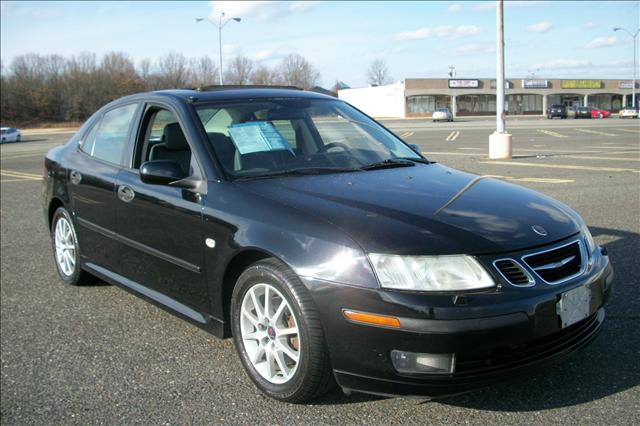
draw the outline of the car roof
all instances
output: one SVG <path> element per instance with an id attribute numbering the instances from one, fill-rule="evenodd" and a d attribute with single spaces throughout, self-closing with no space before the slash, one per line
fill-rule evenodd
<path id="1" fill-rule="evenodd" d="M 274 87 L 236 86 L 211 86 L 213 87 L 201 89 L 176 89 L 147 92 L 127 96 L 117 101 L 130 100 L 136 100 L 145 99 L 151 97 L 163 97 L 177 99 L 194 103 L 217 101 L 280 98 L 326 99 L 331 99 L 336 100 L 337 98 L 319 93 L 301 90 L 296 88 Z"/>

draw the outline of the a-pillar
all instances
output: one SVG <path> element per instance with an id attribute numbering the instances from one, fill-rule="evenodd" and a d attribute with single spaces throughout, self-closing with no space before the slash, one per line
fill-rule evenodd
<path id="1" fill-rule="evenodd" d="M 584 102 L 583 106 L 588 106 L 588 99 L 589 95 L 584 95 Z"/>
<path id="2" fill-rule="evenodd" d="M 548 95 L 546 94 L 543 95 L 542 110 L 542 114 L 543 116 L 546 115 L 548 107 Z"/>
<path id="3" fill-rule="evenodd" d="M 457 111 L 457 96 L 453 95 L 451 97 L 451 112 L 453 117 L 456 117 Z"/>

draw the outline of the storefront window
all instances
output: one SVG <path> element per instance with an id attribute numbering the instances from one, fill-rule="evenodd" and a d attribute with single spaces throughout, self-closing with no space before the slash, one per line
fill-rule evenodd
<path id="1" fill-rule="evenodd" d="M 409 113 L 432 113 L 438 108 L 447 108 L 451 109 L 451 97 L 444 95 L 417 95 L 407 97 L 407 108 Z"/>
<path id="2" fill-rule="evenodd" d="M 465 95 L 457 96 L 457 113 L 461 115 L 484 115 L 494 113 L 496 112 L 496 95 L 487 95 L 481 94 L 479 95 Z"/>
<path id="3" fill-rule="evenodd" d="M 589 95 L 588 100 L 589 106 L 601 109 L 617 112 L 622 108 L 622 95 L 612 94 L 597 94 L 595 95 Z"/>
<path id="4" fill-rule="evenodd" d="M 535 94 L 514 94 L 512 95 L 508 95 L 507 99 L 508 105 L 508 113 L 513 115 L 534 114 L 542 114 L 543 108 L 542 109 L 543 100 L 543 96 Z"/>

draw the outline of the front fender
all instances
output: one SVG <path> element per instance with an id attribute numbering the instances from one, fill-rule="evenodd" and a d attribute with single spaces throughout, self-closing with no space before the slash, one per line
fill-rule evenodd
<path id="1" fill-rule="evenodd" d="M 237 254 L 249 250 L 263 252 L 284 262 L 299 276 L 363 287 L 377 288 L 378 284 L 367 257 L 359 245 L 341 230 L 320 218 L 303 213 L 293 208 L 244 190 L 230 182 L 210 182 L 209 191 L 203 206 L 204 228 L 203 238 L 215 238 L 215 247 L 207 249 L 204 260 L 210 285 L 210 294 L 214 308 L 213 316 L 220 317 L 224 287 L 223 278 L 227 267 Z"/>

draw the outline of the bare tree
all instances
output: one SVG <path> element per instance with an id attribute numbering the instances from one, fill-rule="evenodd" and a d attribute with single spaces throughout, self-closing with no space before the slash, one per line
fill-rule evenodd
<path id="1" fill-rule="evenodd" d="M 320 75 L 313 65 L 302 56 L 296 53 L 293 53 L 286 56 L 282 61 L 280 65 L 280 73 L 283 84 L 300 87 L 304 89 L 310 88 L 318 84 Z"/>
<path id="2" fill-rule="evenodd" d="M 279 84 L 279 77 L 276 71 L 263 64 L 257 67 L 253 72 L 250 77 L 251 84 L 260 85 L 275 85 Z"/>
<path id="3" fill-rule="evenodd" d="M 154 88 L 158 89 L 183 88 L 187 87 L 189 82 L 189 76 L 188 61 L 182 53 L 176 52 L 169 52 L 169 53 L 160 58 L 157 64 L 156 83 Z"/>
<path id="4" fill-rule="evenodd" d="M 207 56 L 203 56 L 196 59 L 192 59 L 190 63 L 191 73 L 191 87 L 203 87 L 218 84 L 217 73 L 218 75 L 218 69 L 213 60 Z"/>
<path id="5" fill-rule="evenodd" d="M 234 58 L 229 64 L 225 73 L 225 78 L 224 80 L 225 84 L 234 85 L 244 85 L 249 84 L 250 79 L 253 68 L 253 61 L 245 56 L 239 55 Z"/>
<path id="6" fill-rule="evenodd" d="M 367 72 L 369 85 L 378 86 L 387 84 L 391 81 L 391 77 L 389 73 L 389 69 L 385 61 L 379 58 L 374 60 L 371 64 Z"/>

